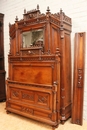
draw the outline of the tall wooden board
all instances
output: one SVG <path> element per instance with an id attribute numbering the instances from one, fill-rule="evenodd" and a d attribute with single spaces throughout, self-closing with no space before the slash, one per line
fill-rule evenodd
<path id="1" fill-rule="evenodd" d="M 73 100 L 72 115 L 72 123 L 80 125 L 82 125 L 83 115 L 83 105 L 84 89 L 84 75 L 85 67 L 84 69 L 85 65 L 85 34 L 86 36 L 85 32 L 81 32 L 83 33 L 76 33 L 75 36 L 75 47 L 74 52 L 75 50 L 74 55 L 74 71 L 73 86 Z"/>

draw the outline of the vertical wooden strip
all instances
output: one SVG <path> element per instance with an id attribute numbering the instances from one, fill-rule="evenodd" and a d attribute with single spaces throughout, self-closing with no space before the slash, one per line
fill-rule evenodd
<path id="1" fill-rule="evenodd" d="M 18 49 L 19 47 L 18 40 L 19 42 L 18 37 L 18 24 L 16 20 L 15 24 L 16 34 L 16 55 L 20 54 L 19 53 Z"/>
<path id="2" fill-rule="evenodd" d="M 73 98 L 72 113 L 72 123 L 80 125 L 82 125 L 83 117 L 83 105 L 84 89 L 84 77 L 85 61 L 85 34 L 86 36 L 85 32 L 81 32 L 83 33 L 76 33 L 75 36 L 75 43 L 74 48 L 75 46 L 74 51 L 74 73 L 73 77 L 74 75 L 73 80 Z"/>

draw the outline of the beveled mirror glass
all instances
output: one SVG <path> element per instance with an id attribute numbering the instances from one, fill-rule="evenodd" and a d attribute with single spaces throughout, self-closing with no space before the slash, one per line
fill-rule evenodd
<path id="1" fill-rule="evenodd" d="M 43 44 L 44 37 L 43 36 L 43 29 L 38 29 L 36 30 L 29 31 L 27 32 L 23 32 L 23 48 L 28 48 L 28 47 L 36 45 L 40 43 Z"/>

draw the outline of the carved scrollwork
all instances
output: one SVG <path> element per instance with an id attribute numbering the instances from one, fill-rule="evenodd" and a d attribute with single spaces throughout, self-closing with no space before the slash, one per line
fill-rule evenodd
<path id="1" fill-rule="evenodd" d="M 50 22 L 51 22 L 57 25 L 60 25 L 60 21 L 56 20 L 52 18 L 50 18 Z"/>
<path id="2" fill-rule="evenodd" d="M 70 18 L 64 14 L 63 16 L 63 20 L 69 23 L 71 23 L 71 18 Z"/>
<path id="3" fill-rule="evenodd" d="M 33 94 L 29 94 L 23 93 L 22 95 L 22 99 L 24 99 L 34 101 L 34 95 Z"/>
<path id="4" fill-rule="evenodd" d="M 48 96 L 49 95 L 45 96 L 38 95 L 38 102 L 47 104 L 48 100 Z"/>
<path id="5" fill-rule="evenodd" d="M 38 61 L 39 60 L 39 57 L 15 57 L 15 58 L 12 58 L 12 57 L 9 59 L 9 62 L 13 62 L 13 61 L 22 61 L 23 60 L 23 61 Z M 45 54 L 44 54 L 41 56 L 41 58 L 43 61 L 51 61 L 54 60 L 55 58 L 54 56 L 45 56 Z M 58 51 L 58 54 L 59 54 L 59 51 Z M 26 53 L 27 53 L 27 52 Z M 26 55 L 26 54 L 25 54 Z M 28 54 L 27 55 L 28 55 Z M 46 54 L 47 55 L 47 54 Z"/>
<path id="6" fill-rule="evenodd" d="M 12 96 L 15 97 L 17 97 L 18 99 L 19 95 L 19 91 L 13 90 L 12 92 Z"/>
<path id="7" fill-rule="evenodd" d="M 60 19 L 60 14 L 59 13 L 55 13 L 54 16 L 58 19 Z"/>
<path id="8" fill-rule="evenodd" d="M 24 9 L 24 15 L 25 19 L 29 19 L 33 18 L 38 17 L 39 13 L 40 15 L 39 5 L 37 5 L 37 9 L 32 9 L 34 10 L 27 11 L 27 12 L 26 14 L 26 9 Z"/>
<path id="9" fill-rule="evenodd" d="M 23 112 L 28 113 L 33 115 L 34 114 L 34 110 L 27 107 L 23 107 L 22 105 L 21 110 Z"/>
<path id="10" fill-rule="evenodd" d="M 78 78 L 77 87 L 81 88 L 82 86 L 82 82 L 83 78 L 82 73 L 83 75 L 83 70 L 82 69 L 78 69 Z"/>

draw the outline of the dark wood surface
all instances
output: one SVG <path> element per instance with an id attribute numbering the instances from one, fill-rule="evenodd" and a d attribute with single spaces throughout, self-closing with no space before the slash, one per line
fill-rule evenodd
<path id="1" fill-rule="evenodd" d="M 3 37 L 4 33 L 4 31 L 3 33 L 4 27 L 4 23 L 3 18 L 4 20 L 4 14 L 1 14 L 0 12 L 0 101 L 4 101 L 6 99 L 5 88 L 5 76 L 4 63 L 4 38 L 3 40 L 4 36 Z"/>
<path id="2" fill-rule="evenodd" d="M 80 32 L 82 33 L 76 33 L 75 36 L 75 47 L 74 51 L 75 49 L 74 56 L 74 75 L 73 80 L 74 78 L 73 83 L 73 100 L 72 115 L 72 123 L 80 125 L 84 124 L 83 123 L 83 105 L 84 89 L 84 80 L 85 64 L 85 37 L 86 33 L 84 32 Z"/>
<path id="3" fill-rule="evenodd" d="M 7 81 L 7 95 L 6 108 L 7 112 L 13 112 L 33 119 L 36 120 L 46 123 L 50 125 L 55 129 L 59 124 L 62 120 L 62 124 L 66 120 L 71 116 L 71 42 L 70 44 L 71 38 L 70 39 L 71 29 L 71 18 L 70 18 L 63 13 L 62 10 L 58 13 L 54 14 L 51 14 L 49 8 L 47 8 L 47 10 L 46 14 L 41 14 L 39 8 L 39 7 L 36 8 L 38 9 L 29 11 L 26 14 L 26 10 L 24 10 L 23 20 L 18 20 L 17 16 L 14 24 L 9 24 L 10 44 L 10 49 L 8 57 L 9 69 L 9 75 Z M 38 29 L 43 29 L 43 41 L 44 39 L 43 45 L 38 43 L 27 48 L 23 48 L 23 38 L 22 40 L 23 35 L 22 34 L 29 31 L 33 30 L 37 30 Z"/>

